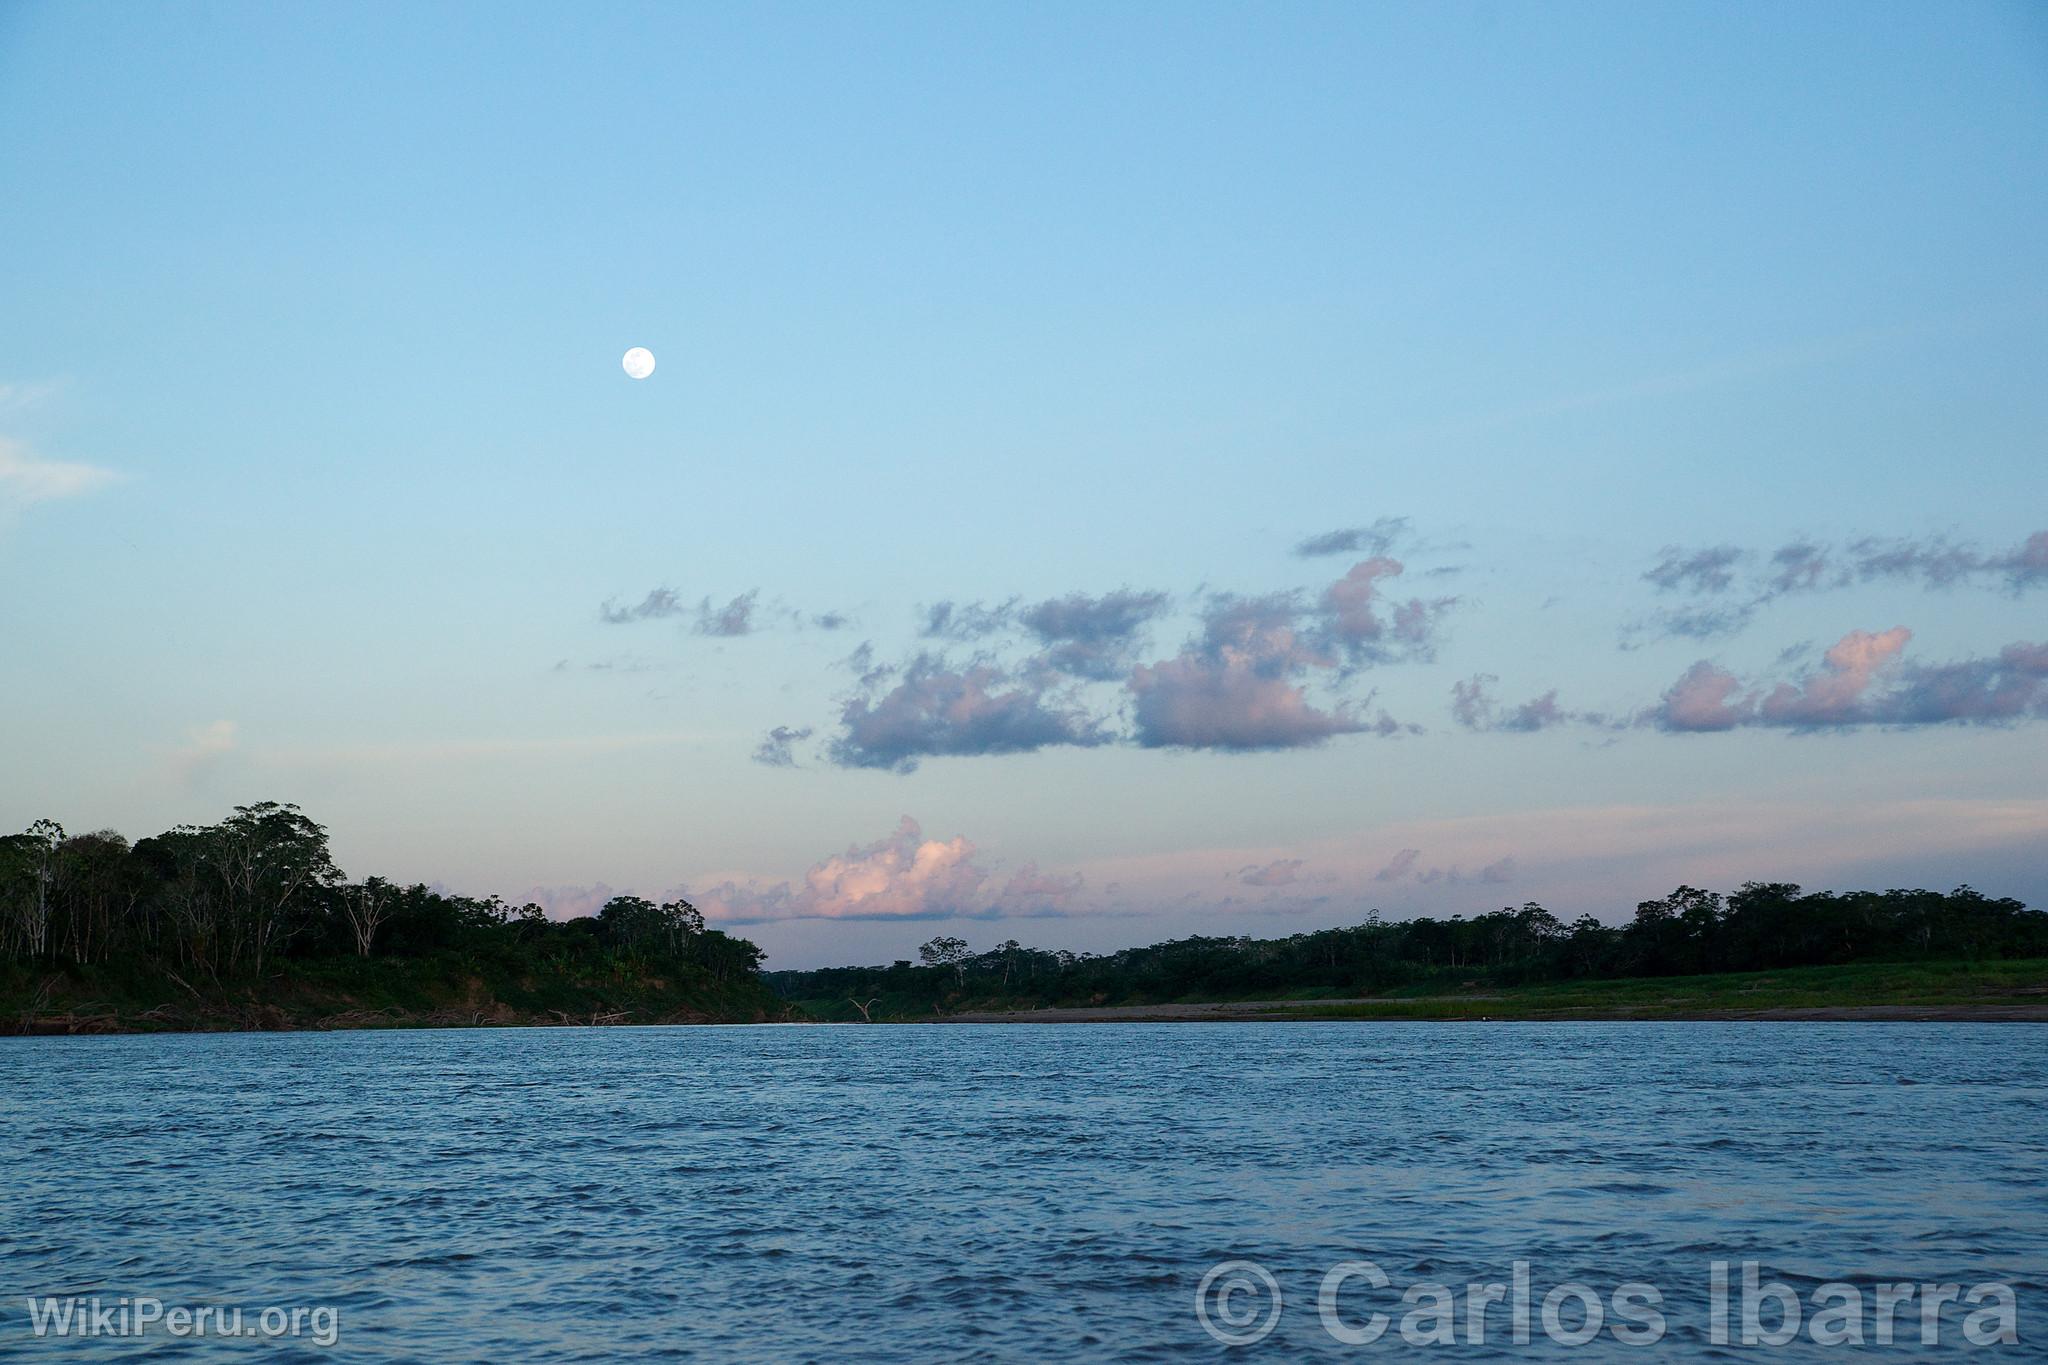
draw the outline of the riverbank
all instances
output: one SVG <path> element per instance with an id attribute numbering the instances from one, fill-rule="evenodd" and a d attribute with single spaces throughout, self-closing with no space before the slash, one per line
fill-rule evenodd
<path id="1" fill-rule="evenodd" d="M 564 964 L 511 964 L 444 955 L 414 958 L 290 960 L 265 974 L 218 981 L 151 968 L 74 967 L 32 969 L 15 964 L 0 970 L 0 1034 L 32 1035 L 518 1026 L 750 1023 L 784 1020 L 792 1013 L 753 976 L 722 983 L 701 972 L 673 975 L 611 967 L 583 970 Z"/>
<path id="2" fill-rule="evenodd" d="M 922 1022 L 981 1023 L 1250 1022 L 1344 1020 L 1504 1021 L 1509 1020 L 1735 1020 L 1917 1022 L 2048 1022 L 2048 959 L 2010 961 L 1867 964 L 1683 977 L 1642 978 L 1330 998 L 1063 1005 L 1032 1008 L 969 1008 L 925 1018 Z"/>

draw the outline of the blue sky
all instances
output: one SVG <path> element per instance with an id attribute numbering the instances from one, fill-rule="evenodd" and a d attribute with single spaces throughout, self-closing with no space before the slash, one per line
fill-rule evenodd
<path id="1" fill-rule="evenodd" d="M 2048 643 L 2048 385 L 2048 23 L 2030 6 L 294 6 L 0 5 L 0 576 L 0 817 L 147 832 L 258 798 L 297 800 L 331 828 L 344 867 L 579 908 L 610 890 L 684 890 L 794 964 L 901 956 L 936 930 L 1094 949 L 1195 931 L 1277 933 L 1386 913 L 1475 911 L 1523 898 L 1612 918 L 1680 880 L 1952 885 L 2048 900 L 2048 676 L 2023 647 Z M 1302 542 L 1350 527 L 1351 550 L 1303 557 Z M 661 363 L 638 384 L 617 363 L 637 343 Z M 757 762 L 774 726 L 809 736 Z"/>

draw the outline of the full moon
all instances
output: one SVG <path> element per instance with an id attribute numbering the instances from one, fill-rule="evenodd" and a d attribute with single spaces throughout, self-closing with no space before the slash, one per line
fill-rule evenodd
<path id="1" fill-rule="evenodd" d="M 654 372 L 656 365 L 655 359 L 650 351 L 643 347 L 635 347 L 628 350 L 622 358 L 622 366 L 626 374 L 634 380 L 644 380 Z"/>

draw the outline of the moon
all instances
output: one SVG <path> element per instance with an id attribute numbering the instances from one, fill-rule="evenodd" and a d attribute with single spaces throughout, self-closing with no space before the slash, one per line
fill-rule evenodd
<path id="1" fill-rule="evenodd" d="M 625 373 L 634 380 L 644 380 L 652 374 L 656 367 L 655 358 L 647 348 L 637 346 L 628 350 L 624 355 L 621 363 Z"/>

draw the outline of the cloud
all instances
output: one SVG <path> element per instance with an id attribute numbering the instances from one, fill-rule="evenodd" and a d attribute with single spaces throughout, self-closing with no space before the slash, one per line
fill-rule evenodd
<path id="1" fill-rule="evenodd" d="M 1058 745 L 1094 746 L 1112 739 L 1101 720 L 1039 680 L 1014 677 L 993 664 L 977 663 L 957 670 L 935 655 L 920 655 L 901 671 L 901 680 L 885 692 L 874 695 L 896 670 L 872 668 L 863 674 L 863 690 L 842 704 L 842 733 L 830 745 L 832 760 L 841 766 L 913 771 L 922 757 L 1021 753 Z"/>
<path id="2" fill-rule="evenodd" d="M 1436 617 L 1457 599 L 1396 603 L 1390 619 L 1379 615 L 1378 580 L 1401 573 L 1399 562 L 1377 557 L 1359 563 L 1325 591 L 1312 611 L 1292 592 L 1245 598 L 1223 594 L 1210 599 L 1202 633 L 1174 658 L 1134 669 L 1127 684 L 1134 703 L 1135 738 L 1141 746 L 1207 748 L 1240 751 L 1310 747 L 1338 734 L 1366 732 L 1385 735 L 1419 730 L 1396 722 L 1383 711 L 1370 721 L 1362 715 L 1363 703 L 1338 703 L 1323 709 L 1310 701 L 1306 683 L 1311 674 L 1370 663 L 1431 656 Z"/>
<path id="3" fill-rule="evenodd" d="M 830 611 L 812 615 L 809 619 L 811 625 L 821 630 L 834 631 L 845 628 L 852 624 L 850 616 L 845 612 Z"/>
<path id="4" fill-rule="evenodd" d="M 222 719 L 188 729 L 185 741 L 170 751 L 168 758 L 170 770 L 179 781 L 188 784 L 196 783 L 225 757 L 238 749 L 238 726 L 233 720 Z"/>
<path id="5" fill-rule="evenodd" d="M 63 387 L 59 381 L 42 381 L 38 382 L 0 382 L 0 414 L 29 410 L 40 406 Z"/>
<path id="6" fill-rule="evenodd" d="M 84 463 L 55 460 L 37 456 L 23 443 L 0 437 L 0 506 L 25 507 L 45 502 L 87 495 L 117 482 L 120 477 L 112 471 Z"/>
<path id="7" fill-rule="evenodd" d="M 1320 744 L 1333 735 L 1361 731 L 1370 727 L 1344 706 L 1321 710 L 1311 703 L 1301 680 L 1309 670 L 1335 665 L 1324 646 L 1299 629 L 1299 604 L 1285 594 L 1251 599 L 1224 597 L 1212 602 L 1201 638 L 1190 642 L 1176 657 L 1134 670 L 1127 685 L 1133 698 L 1137 742 L 1144 747 L 1211 748 L 1242 751 L 1304 747 Z"/>
<path id="8" fill-rule="evenodd" d="M 967 642 L 1007 629 L 1017 602 L 1013 600 L 990 607 L 977 602 L 971 604 L 942 601 L 925 608 L 919 632 L 922 637 Z"/>
<path id="9" fill-rule="evenodd" d="M 1859 581 L 1902 578 L 1917 579 L 1929 587 L 1946 588 L 1978 579 L 1997 579 L 2015 593 L 2048 583 L 2048 531 L 2037 531 L 2008 551 L 1986 553 L 1968 545 L 1956 545 L 1940 537 L 1922 541 L 1865 539 L 1850 546 L 1850 570 Z"/>
<path id="10" fill-rule="evenodd" d="M 1643 577 L 1661 592 L 1706 597 L 1732 595 L 1735 602 L 1665 610 L 1630 626 L 1624 633 L 1625 648 L 1642 636 L 1708 639 L 1732 635 L 1747 625 L 1761 608 L 1785 596 L 1830 591 L 1881 581 L 1914 581 L 1924 588 L 1944 590 L 1974 584 L 2001 586 L 2016 595 L 2048 583 L 2048 531 L 2038 531 L 2007 551 L 1988 551 L 1941 537 L 1856 539 L 1840 550 L 1807 538 L 1794 539 L 1763 555 L 1728 545 L 1689 550 L 1672 546 Z"/>
<path id="11" fill-rule="evenodd" d="M 1078 873 L 1060 875 L 1041 873 L 1035 863 L 1026 863 L 1007 879 L 984 911 L 982 917 L 1050 917 L 1068 914 L 1085 886 L 1085 877 Z"/>
<path id="12" fill-rule="evenodd" d="M 697 622 L 693 628 L 699 634 L 721 637 L 737 637 L 749 634 L 753 628 L 753 613 L 758 590 L 751 590 L 735 597 L 722 607 L 713 608 L 707 599 L 699 605 Z"/>
<path id="13" fill-rule="evenodd" d="M 1263 887 L 1281 887 L 1295 884 L 1300 880 L 1299 875 L 1305 860 L 1298 858 L 1288 859 L 1277 859 L 1262 865 L 1249 865 L 1239 869 L 1235 875 L 1240 882 L 1248 886 Z"/>
<path id="14" fill-rule="evenodd" d="M 1400 575 L 1404 568 L 1399 561 L 1382 556 L 1360 561 L 1324 591 L 1320 603 L 1327 635 L 1353 663 L 1391 662 L 1400 659 L 1428 660 L 1435 656 L 1435 632 L 1441 616 L 1460 600 L 1454 596 L 1434 599 L 1412 598 L 1400 603 L 1384 603 L 1378 581 Z M 1390 605 L 1392 615 L 1383 619 L 1378 608 Z"/>
<path id="15" fill-rule="evenodd" d="M 1648 723 L 1677 732 L 1711 732 L 1750 726 L 1816 730 L 1872 725 L 1899 726 L 1951 723 L 2006 723 L 2048 716 L 2048 646 L 2023 642 L 2009 645 L 1996 656 L 1935 665 L 1908 662 L 1903 655 L 1912 633 L 1902 626 L 1881 632 L 1851 631 L 1832 646 L 1815 669 L 1768 687 L 1746 685 L 1734 674 L 1704 659 L 1694 664 L 1644 717 Z"/>
<path id="16" fill-rule="evenodd" d="M 1016 619 L 1044 647 L 1033 663 L 1076 677 L 1099 681 L 1113 680 L 1128 671 L 1145 626 L 1168 607 L 1167 594 L 1121 589 L 1095 598 L 1079 592 L 1042 601 L 1023 609 Z"/>
<path id="17" fill-rule="evenodd" d="M 1306 558 L 1351 553 L 1364 553 L 1375 556 L 1385 555 L 1408 531 L 1408 519 L 1401 517 L 1381 517 L 1368 526 L 1337 529 L 1304 539 L 1294 547 L 1294 555 Z"/>
<path id="18" fill-rule="evenodd" d="M 2007 556 L 2001 566 L 2007 575 L 2009 586 L 2015 591 L 2048 584 L 2048 530 L 2031 534 L 2016 551 Z"/>
<path id="19" fill-rule="evenodd" d="M 1726 730 L 1744 723 L 1753 713 L 1753 705 L 1738 697 L 1742 685 L 1736 676 L 1702 659 L 1693 665 L 1664 695 L 1661 705 L 1653 713 L 1657 724 L 1668 730 L 1700 732 Z"/>
<path id="20" fill-rule="evenodd" d="M 1413 848 L 1402 848 L 1372 876 L 1375 882 L 1391 882 L 1400 880 L 1408 874 L 1420 856 L 1420 850 Z"/>
<path id="21" fill-rule="evenodd" d="M 807 872 L 802 897 L 809 913 L 821 917 L 896 918 L 954 914 L 972 905 L 988 873 L 975 862 L 975 845 L 963 836 L 941 841 L 924 839 L 918 822 L 906 814 L 893 835 L 824 860 Z"/>
<path id="22" fill-rule="evenodd" d="M 1471 881 L 1487 884 L 1502 884 L 1514 879 L 1515 861 L 1512 856 L 1504 856 L 1486 864 L 1473 874 L 1467 874 L 1460 865 L 1416 867 L 1421 856 L 1419 848 L 1407 847 L 1401 849 L 1372 875 L 1372 881 L 1379 883 L 1394 883 L 1406 881 L 1425 886 L 1458 885 Z"/>
<path id="23" fill-rule="evenodd" d="M 1809 673 L 1800 683 L 1781 682 L 1758 702 L 1758 716 L 1766 725 L 1821 726 L 1860 723 L 1864 698 L 1881 671 L 1896 660 L 1912 635 L 1903 625 L 1880 633 L 1851 631 L 1824 654 L 1821 668 Z"/>
<path id="24" fill-rule="evenodd" d="M 640 620 L 661 619 L 682 614 L 687 608 L 673 589 L 659 587 L 650 590 L 640 603 L 624 607 L 619 606 L 610 598 L 599 606 L 599 619 L 610 624 L 623 624 Z"/>
<path id="25" fill-rule="evenodd" d="M 1556 688 L 1503 711 L 1488 693 L 1489 686 L 1499 680 L 1494 675 L 1480 674 L 1452 685 L 1452 715 L 1459 725 L 1471 730 L 1531 733 L 1573 723 L 1600 725 L 1608 723 L 1605 716 L 1594 712 L 1574 712 L 1560 707 Z"/>
<path id="26" fill-rule="evenodd" d="M 1812 541 L 1796 540 L 1780 547 L 1771 553 L 1767 593 L 1773 597 L 1795 592 L 1818 590 L 1826 586 L 1831 576 L 1831 556 L 1826 548 Z"/>
<path id="27" fill-rule="evenodd" d="M 906 814 L 892 833 L 872 843 L 853 846 L 812 866 L 798 885 L 783 882 L 765 886 L 728 881 L 690 895 L 710 920 L 742 924 L 784 919 L 901 920 L 1059 915 L 1067 913 L 1085 884 L 1080 874 L 1048 875 L 1028 863 L 998 885 L 994 872 L 980 861 L 975 843 L 961 835 L 945 840 L 926 838 L 918 821 Z"/>
<path id="28" fill-rule="evenodd" d="M 1743 559 L 1745 552 L 1738 547 L 1725 545 L 1689 551 L 1674 547 L 1667 547 L 1660 562 L 1642 576 L 1662 591 L 1721 592 L 1731 587 L 1734 581 L 1733 567 Z"/>
<path id="29" fill-rule="evenodd" d="M 748 636 L 755 629 L 754 616 L 759 590 L 748 590 L 721 606 L 714 606 L 707 596 L 692 604 L 684 601 L 674 589 L 659 587 L 649 591 L 639 603 L 621 607 L 610 598 L 599 606 L 599 619 L 608 624 L 629 624 L 637 621 L 686 617 L 694 617 L 691 629 L 695 634 L 718 637 Z"/>
<path id="30" fill-rule="evenodd" d="M 793 746 L 810 738 L 813 733 L 812 727 L 795 728 L 777 725 L 770 730 L 752 754 L 754 762 L 773 767 L 796 767 Z"/>

